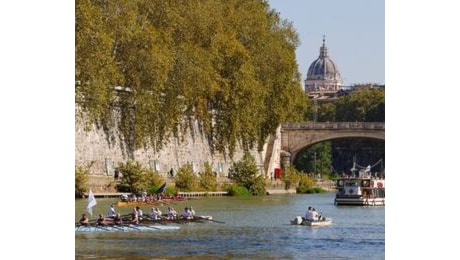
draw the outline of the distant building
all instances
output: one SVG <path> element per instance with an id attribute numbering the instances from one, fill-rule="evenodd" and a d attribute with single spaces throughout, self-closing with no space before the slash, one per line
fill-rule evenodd
<path id="1" fill-rule="evenodd" d="M 361 91 L 365 89 L 384 89 L 386 85 L 381 85 L 374 83 L 359 83 L 352 86 L 343 86 L 343 81 L 337 66 L 336 65 L 329 56 L 325 42 L 325 36 L 323 36 L 323 43 L 321 47 L 319 56 L 316 60 L 312 62 L 308 70 L 305 82 L 305 91 L 309 98 L 315 99 L 315 101 L 333 101 L 344 95 L 357 91 Z"/>
<path id="2" fill-rule="evenodd" d="M 309 97 L 314 98 L 329 98 L 333 97 L 336 93 L 342 89 L 342 78 L 338 69 L 338 68 L 332 60 L 328 55 L 327 48 L 325 44 L 325 37 L 323 37 L 323 44 L 320 48 L 320 52 L 319 56 L 316 60 L 312 62 L 308 70 L 307 77 L 305 81 L 305 91 Z"/>

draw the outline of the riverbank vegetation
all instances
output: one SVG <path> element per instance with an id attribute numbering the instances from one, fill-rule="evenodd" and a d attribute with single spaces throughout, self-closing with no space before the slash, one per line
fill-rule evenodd
<path id="1" fill-rule="evenodd" d="M 75 198 L 79 198 L 83 197 L 84 193 L 88 191 L 89 185 L 88 186 L 89 173 L 89 169 L 81 166 L 76 166 L 75 169 Z"/>

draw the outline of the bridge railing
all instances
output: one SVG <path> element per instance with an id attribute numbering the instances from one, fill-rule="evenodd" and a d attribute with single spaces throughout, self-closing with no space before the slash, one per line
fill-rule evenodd
<path id="1" fill-rule="evenodd" d="M 282 130 L 293 130 L 314 129 L 385 129 L 385 122 L 314 122 L 312 123 L 288 123 L 282 125 Z"/>

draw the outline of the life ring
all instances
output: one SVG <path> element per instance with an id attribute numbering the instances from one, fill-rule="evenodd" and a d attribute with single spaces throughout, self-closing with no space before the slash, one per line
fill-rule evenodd
<path id="1" fill-rule="evenodd" d="M 342 180 L 338 180 L 337 183 L 338 186 L 341 187 L 343 186 L 343 181 Z"/>
<path id="2" fill-rule="evenodd" d="M 368 187 L 369 185 L 369 181 L 368 180 L 364 180 L 361 182 L 361 186 L 364 187 Z"/>
<path id="3" fill-rule="evenodd" d="M 381 182 L 377 182 L 377 187 L 379 188 L 383 188 L 383 184 Z"/>

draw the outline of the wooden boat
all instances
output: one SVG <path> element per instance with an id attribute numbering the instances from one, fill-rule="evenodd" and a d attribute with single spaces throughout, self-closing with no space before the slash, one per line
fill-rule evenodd
<path id="1" fill-rule="evenodd" d="M 152 206 L 167 205 L 174 202 L 178 202 L 187 201 L 187 198 L 183 197 L 174 197 L 172 198 L 165 198 L 161 200 L 141 201 L 121 201 L 117 202 L 117 206 L 121 207 L 126 206 L 130 206 L 134 207 L 139 206 Z"/>
<path id="2" fill-rule="evenodd" d="M 176 230 L 180 228 L 179 226 L 161 226 L 145 225 L 139 224 L 141 225 L 91 225 L 87 226 L 81 225 L 76 225 L 75 230 L 75 232 L 122 232 L 143 231 L 151 231 L 172 230 Z"/>
<path id="3" fill-rule="evenodd" d="M 317 220 L 313 221 L 314 220 L 309 220 L 305 219 L 300 216 L 296 216 L 294 220 L 291 220 L 291 224 L 293 225 L 297 225 L 316 226 L 327 226 L 332 224 L 332 219 L 330 218 L 322 218 L 321 220 Z"/>

